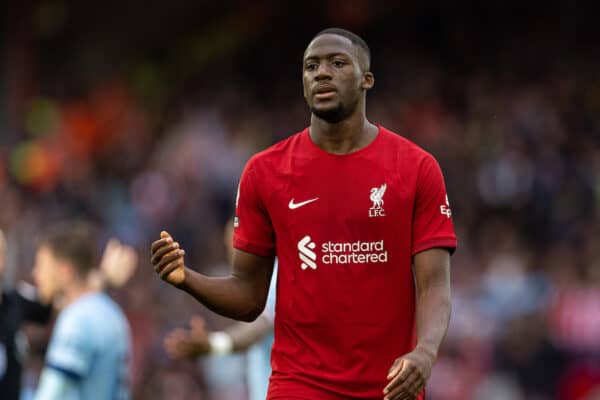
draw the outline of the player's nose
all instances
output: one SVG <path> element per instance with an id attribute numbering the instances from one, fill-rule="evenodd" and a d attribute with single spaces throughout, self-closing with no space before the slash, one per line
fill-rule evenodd
<path id="1" fill-rule="evenodd" d="M 318 67 L 317 71 L 315 75 L 315 80 L 318 81 L 327 80 L 331 80 L 332 76 L 331 70 L 329 66 L 325 63 L 321 63 Z"/>

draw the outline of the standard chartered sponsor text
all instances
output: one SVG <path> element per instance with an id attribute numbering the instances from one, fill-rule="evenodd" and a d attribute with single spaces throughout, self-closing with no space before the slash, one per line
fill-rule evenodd
<path id="1" fill-rule="evenodd" d="M 384 263 L 388 261 L 388 253 L 385 249 L 384 240 L 369 242 L 362 241 L 350 242 L 326 242 L 321 245 L 322 257 L 322 263 L 327 264 Z"/>

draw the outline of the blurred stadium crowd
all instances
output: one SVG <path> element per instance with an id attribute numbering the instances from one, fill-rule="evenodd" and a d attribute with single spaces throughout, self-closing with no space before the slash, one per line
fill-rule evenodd
<path id="1" fill-rule="evenodd" d="M 473 6 L 462 2 L 452 10 L 362 1 L 328 1 L 318 5 L 281 5 L 270 1 L 233 2 L 229 5 L 170 3 L 169 9 L 143 3 L 42 1 L 13 3 L 15 19 L 4 17 L 0 102 L 0 226 L 9 236 L 9 283 L 29 277 L 35 236 L 43 225 L 66 216 L 88 215 L 110 234 L 136 246 L 142 255 L 140 268 L 127 289 L 114 293 L 130 320 L 134 342 L 134 390 L 138 399 L 244 399 L 240 360 L 204 362 L 204 368 L 167 360 L 161 341 L 168 329 L 185 324 L 192 314 L 204 314 L 213 330 L 230 323 L 209 313 L 184 294 L 169 289 L 154 276 L 144 255 L 164 227 L 188 250 L 188 264 L 213 274 L 225 274 L 222 228 L 232 212 L 236 187 L 243 165 L 252 154 L 308 125 L 309 114 L 301 98 L 300 57 L 311 36 L 325 26 L 340 25 L 362 34 L 372 48 L 376 87 L 367 99 L 370 119 L 406 136 L 435 155 L 444 171 L 460 244 L 453 260 L 453 318 L 427 390 L 430 400 L 493 399 L 600 399 L 600 61 L 591 48 L 598 35 L 584 11 L 549 2 L 541 10 L 522 5 L 516 14 L 509 6 Z M 32 329 L 28 384 L 33 387 L 48 331 Z"/>

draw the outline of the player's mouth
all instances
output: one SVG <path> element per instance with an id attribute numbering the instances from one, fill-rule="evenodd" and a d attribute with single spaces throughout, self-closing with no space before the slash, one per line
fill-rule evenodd
<path id="1" fill-rule="evenodd" d="M 331 85 L 320 85 L 316 87 L 314 91 L 314 95 L 316 99 L 321 100 L 332 98 L 337 93 L 337 89 L 335 86 Z"/>

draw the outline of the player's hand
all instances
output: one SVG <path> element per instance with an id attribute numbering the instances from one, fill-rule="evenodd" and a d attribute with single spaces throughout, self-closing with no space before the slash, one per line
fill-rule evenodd
<path id="1" fill-rule="evenodd" d="M 384 389 L 384 400 L 408 400 L 416 399 L 418 395 L 422 392 L 430 376 L 435 357 L 430 353 L 416 347 L 412 352 L 396 359 L 387 376 L 389 383 Z"/>
<path id="2" fill-rule="evenodd" d="M 165 231 L 161 231 L 161 239 L 154 242 L 151 247 L 151 262 L 154 268 L 154 271 L 158 274 L 160 278 L 171 284 L 176 286 L 184 282 L 185 278 L 185 268 L 184 259 L 185 251 L 179 248 L 179 244 L 173 240 L 173 238 Z"/>
<path id="3" fill-rule="evenodd" d="M 208 334 L 205 329 L 204 320 L 198 316 L 193 316 L 190 321 L 190 330 L 179 328 L 172 331 L 164 338 L 164 347 L 168 355 L 175 359 L 191 359 L 210 352 L 210 346 L 208 338 Z"/>
<path id="4" fill-rule="evenodd" d="M 131 278 L 137 267 L 138 255 L 135 249 L 131 246 L 121 243 L 117 238 L 111 238 L 108 242 L 104 251 L 100 265 L 100 269 L 104 276 L 105 281 L 110 287 L 117 288 L 121 287 Z"/>

